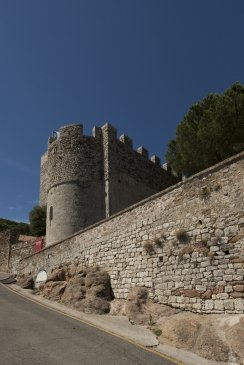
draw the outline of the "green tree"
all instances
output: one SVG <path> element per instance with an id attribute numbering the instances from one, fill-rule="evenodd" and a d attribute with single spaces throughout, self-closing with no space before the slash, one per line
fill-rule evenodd
<path id="1" fill-rule="evenodd" d="M 42 236 L 46 234 L 46 207 L 44 206 L 36 206 L 30 211 L 29 216 L 31 233 L 35 236 Z"/>
<path id="2" fill-rule="evenodd" d="M 178 126 L 176 132 L 176 139 L 169 142 L 166 154 L 166 159 L 171 168 L 179 174 L 183 173 L 189 175 L 193 174 L 219 162 L 243 150 L 244 148 L 244 86 L 239 83 L 235 83 L 222 94 L 210 94 L 201 101 L 191 106 L 188 112 Z"/>
<path id="3" fill-rule="evenodd" d="M 2 218 L 0 218 L 0 232 L 3 231 L 10 229 L 18 229 L 18 231 L 22 234 L 30 235 L 30 225 L 26 223 L 21 222 L 17 222 L 9 220 Z"/>

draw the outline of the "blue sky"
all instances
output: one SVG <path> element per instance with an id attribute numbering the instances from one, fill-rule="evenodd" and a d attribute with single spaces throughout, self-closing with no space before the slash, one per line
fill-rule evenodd
<path id="1" fill-rule="evenodd" d="M 46 149 L 49 134 L 63 125 L 75 122 L 83 122 L 85 134 L 90 134 L 94 125 L 102 126 L 107 121 L 117 127 L 118 135 L 125 133 L 133 139 L 135 149 L 141 145 L 149 149 L 150 154 L 157 154 L 163 159 L 169 140 L 174 137 L 175 129 L 190 106 L 210 92 L 222 92 L 237 80 L 244 84 L 244 4 L 243 0 L 77 0 L 0 0 L 0 172 L 0 217 L 27 221 L 30 209 L 39 202 L 39 171 L 40 157 Z"/>

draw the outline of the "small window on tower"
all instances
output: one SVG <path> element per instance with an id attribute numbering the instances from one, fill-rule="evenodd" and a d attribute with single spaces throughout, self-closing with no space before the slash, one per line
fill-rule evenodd
<path id="1" fill-rule="evenodd" d="M 49 219 L 50 221 L 53 220 L 53 206 L 50 207 L 49 215 Z"/>

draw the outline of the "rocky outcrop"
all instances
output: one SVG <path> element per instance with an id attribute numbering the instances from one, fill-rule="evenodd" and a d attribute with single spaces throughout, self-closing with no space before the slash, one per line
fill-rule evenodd
<path id="1" fill-rule="evenodd" d="M 186 350 L 194 352 L 204 358 L 217 361 L 228 361 L 231 351 L 230 344 L 221 337 L 220 333 L 210 320 L 210 316 L 202 316 L 188 312 L 185 313 L 181 313 L 168 317 L 163 317 L 157 322 L 157 326 L 162 332 L 159 338 L 160 342 Z"/>
<path id="2" fill-rule="evenodd" d="M 113 297 L 111 289 L 109 274 L 97 267 L 86 268 L 84 269 L 78 265 L 73 264 L 71 265 L 64 265 L 61 267 L 54 269 L 48 278 L 46 283 L 40 286 L 38 294 L 48 299 L 60 302 L 64 304 L 87 313 L 91 313 L 102 314 L 110 312 L 110 304 L 109 302 Z"/>
<path id="3" fill-rule="evenodd" d="M 125 315 L 130 319 L 131 323 L 146 325 L 155 333 L 162 344 L 170 345 L 177 348 L 193 352 L 202 357 L 214 361 L 223 361 L 225 362 L 232 361 L 239 364 L 244 365 L 244 352 L 243 348 L 244 336 L 244 315 L 240 314 L 207 314 L 201 315 L 194 313 L 178 310 L 162 304 L 154 303 L 148 298 L 147 289 L 142 287 L 134 287 L 129 294 L 127 300 L 115 300 L 111 302 L 111 309 L 110 314 L 117 315 Z"/>
<path id="4" fill-rule="evenodd" d="M 25 274 L 19 275 L 17 277 L 17 284 L 23 289 L 34 289 L 34 279 L 33 277 L 30 273 L 26 275 Z"/>
<path id="5" fill-rule="evenodd" d="M 226 335 L 227 342 L 231 344 L 232 351 L 238 356 L 242 365 L 244 364 L 244 345 L 243 347 L 244 339 L 244 316 L 238 317 L 235 321 L 231 320 L 236 324 L 234 324 L 228 328 Z"/>
<path id="6" fill-rule="evenodd" d="M 34 289 L 34 280 L 32 276 L 27 277 L 22 283 L 21 286 L 23 289 Z"/>

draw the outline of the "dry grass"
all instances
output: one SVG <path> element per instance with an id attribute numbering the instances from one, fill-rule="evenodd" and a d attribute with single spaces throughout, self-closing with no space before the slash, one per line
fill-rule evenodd
<path id="1" fill-rule="evenodd" d="M 198 254 L 202 254 L 202 255 L 207 257 L 209 253 L 209 248 L 207 247 L 199 246 L 201 247 L 196 247 L 194 251 L 200 253 Z"/>
<path id="2" fill-rule="evenodd" d="M 185 254 L 191 254 L 194 252 L 196 252 L 206 257 L 209 257 L 210 261 L 212 261 L 214 257 L 214 253 L 210 251 L 209 247 L 207 246 L 207 242 L 203 241 L 202 242 L 196 243 L 193 245 L 188 245 L 182 248 L 179 253 L 178 256 L 178 262 L 181 262 Z"/>
<path id="3" fill-rule="evenodd" d="M 155 245 L 159 247 L 162 247 L 164 244 L 165 239 L 166 241 L 166 237 L 162 232 L 161 234 L 157 234 L 154 239 L 154 241 L 153 239 Z"/>
<path id="4" fill-rule="evenodd" d="M 185 229 L 179 229 L 176 233 L 176 237 L 180 243 L 188 243 L 190 240 L 190 238 Z"/>
<path id="5" fill-rule="evenodd" d="M 211 194 L 211 189 L 210 191 L 209 187 L 205 186 L 203 187 L 202 187 L 199 193 L 199 195 L 202 200 L 206 200 L 209 199 L 209 198 Z"/>
<path id="6" fill-rule="evenodd" d="M 145 251 L 146 251 L 147 254 L 152 255 L 154 252 L 154 248 L 152 242 L 148 240 L 148 241 L 145 242 L 143 246 Z"/>
<path id="7" fill-rule="evenodd" d="M 219 183 L 214 186 L 214 191 L 216 192 L 220 190 L 221 188 L 221 183 L 220 185 Z"/>
<path id="8" fill-rule="evenodd" d="M 192 254 L 194 251 L 194 247 L 192 245 L 188 245 L 188 246 L 183 247 L 180 252 L 181 255 L 188 254 Z"/>

